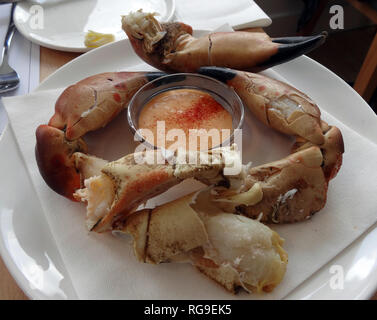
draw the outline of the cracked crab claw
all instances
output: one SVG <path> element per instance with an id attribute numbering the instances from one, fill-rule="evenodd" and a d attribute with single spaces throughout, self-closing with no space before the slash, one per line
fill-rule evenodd
<path id="1" fill-rule="evenodd" d="M 310 218 L 313 214 L 323 208 L 326 202 L 326 198 L 328 185 L 322 168 L 323 158 L 320 148 L 314 146 L 294 153 L 283 159 L 259 166 L 250 168 L 244 186 L 246 190 L 258 182 L 263 192 L 263 200 L 260 202 L 251 206 L 242 204 L 236 207 L 236 211 L 246 216 L 253 218 L 260 218 L 262 222 L 284 223 L 288 223 L 300 221 Z"/>
<path id="2" fill-rule="evenodd" d="M 234 294 L 239 286 L 249 292 L 268 292 L 274 289 L 281 281 L 285 273 L 287 262 L 287 254 L 282 247 L 283 241 L 278 234 L 259 222 L 251 219 L 233 214 L 224 213 L 211 202 L 210 187 L 196 194 L 192 194 L 150 210 L 139 211 L 114 225 L 115 232 L 130 233 L 134 239 L 134 252 L 139 261 L 155 264 L 163 262 L 190 262 L 201 272 Z"/>
<path id="3" fill-rule="evenodd" d="M 122 17 L 122 27 L 129 39 L 134 50 L 140 58 L 156 68 L 170 72 L 195 72 L 202 66 L 217 66 L 257 72 L 275 65 L 291 60 L 320 46 L 326 39 L 325 33 L 316 36 L 283 38 L 272 39 L 266 34 L 262 32 L 215 32 L 199 38 L 192 36 L 193 31 L 191 26 L 178 22 L 159 23 L 153 13 L 145 13 L 140 10 Z"/>
<path id="4" fill-rule="evenodd" d="M 206 184 L 215 184 L 225 179 L 223 172 L 225 165 L 225 161 L 221 152 L 216 151 L 202 152 L 194 152 L 198 159 L 206 158 L 205 164 L 201 164 L 200 161 L 196 164 L 184 163 L 168 163 L 172 159 L 167 159 L 165 154 L 160 150 L 149 150 L 128 155 L 116 161 L 106 164 L 102 169 L 100 175 L 85 180 L 85 188 L 78 190 L 75 194 L 75 198 L 79 199 L 87 203 L 87 210 L 88 228 L 98 232 L 102 232 L 110 229 L 112 224 L 115 220 L 128 215 L 135 211 L 139 205 L 144 203 L 149 199 L 160 194 L 184 180 L 189 178 L 193 178 Z M 156 159 L 152 162 L 138 162 L 142 159 Z M 192 151 L 186 154 L 186 158 L 192 157 Z M 238 151 L 232 151 L 238 155 Z M 95 224 L 92 220 L 96 220 Z"/>

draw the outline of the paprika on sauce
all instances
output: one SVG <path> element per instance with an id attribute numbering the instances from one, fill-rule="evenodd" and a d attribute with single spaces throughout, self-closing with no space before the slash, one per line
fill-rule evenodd
<path id="1" fill-rule="evenodd" d="M 152 130 L 153 136 L 153 141 L 149 141 L 151 137 L 144 136 L 147 141 L 155 146 L 168 148 L 172 149 L 174 143 L 174 148 L 180 147 L 180 148 L 201 150 L 211 148 L 225 141 L 231 135 L 232 125 L 232 116 L 228 111 L 207 92 L 196 89 L 173 89 L 160 93 L 148 101 L 141 111 L 138 124 L 139 128 Z M 201 147 L 200 142 L 193 143 L 195 139 L 205 139 L 206 137 L 208 144 L 204 144 L 205 148 Z M 164 142 L 165 146 L 161 145 L 161 136 L 166 138 Z M 177 137 L 183 135 L 184 137 Z"/>

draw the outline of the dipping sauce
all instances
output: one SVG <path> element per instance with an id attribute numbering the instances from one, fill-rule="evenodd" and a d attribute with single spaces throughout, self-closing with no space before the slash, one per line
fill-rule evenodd
<path id="1" fill-rule="evenodd" d="M 227 110 L 208 93 L 197 89 L 173 89 L 161 93 L 150 99 L 140 112 L 138 126 L 142 129 L 148 129 L 152 132 L 141 132 L 146 141 L 156 146 L 174 150 L 180 148 L 195 150 L 207 150 L 225 141 L 232 134 L 232 116 Z"/>

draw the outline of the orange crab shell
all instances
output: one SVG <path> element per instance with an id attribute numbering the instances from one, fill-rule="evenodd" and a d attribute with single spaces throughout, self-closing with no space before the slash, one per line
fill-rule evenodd
<path id="1" fill-rule="evenodd" d="M 63 131 L 47 125 L 40 125 L 36 131 L 36 139 L 37 141 L 35 149 L 36 160 L 40 172 L 48 186 L 58 193 L 74 201 L 73 193 L 81 187 L 80 176 L 75 167 L 73 158 L 71 157 L 74 152 L 78 151 L 86 153 L 87 151 L 87 147 L 84 141 L 80 139 L 70 142 L 65 139 Z"/>

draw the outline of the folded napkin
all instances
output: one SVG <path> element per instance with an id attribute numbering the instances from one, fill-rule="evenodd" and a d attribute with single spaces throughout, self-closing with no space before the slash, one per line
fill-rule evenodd
<path id="1" fill-rule="evenodd" d="M 323 119 L 340 128 L 343 134 L 346 149 L 343 165 L 337 177 L 329 185 L 327 205 L 310 220 L 290 225 L 271 225 L 286 241 L 284 247 L 289 255 L 288 269 L 284 280 L 272 293 L 263 295 L 244 294 L 233 296 L 201 274 L 188 264 L 162 264 L 157 266 L 139 263 L 134 256 L 130 238 L 120 239 L 108 234 L 89 233 L 85 227 L 85 204 L 71 202 L 50 190 L 39 174 L 34 156 L 35 130 L 38 125 L 47 122 L 53 113 L 53 106 L 56 99 L 63 89 L 43 91 L 24 96 L 5 98 L 4 103 L 9 116 L 11 125 L 40 200 L 53 235 L 78 296 L 82 299 L 275 299 L 282 298 L 338 254 L 377 221 L 377 204 L 372 195 L 377 193 L 377 173 L 373 159 L 377 159 L 377 145 L 362 136 L 336 119 L 330 114 L 323 112 Z M 246 110 L 243 138 L 243 162 L 253 161 L 254 165 L 278 159 L 288 154 L 292 140 L 266 127 L 255 119 L 250 112 Z M 132 139 L 123 113 L 104 129 L 89 134 L 85 137 L 92 153 L 112 159 L 132 151 L 133 145 L 123 143 Z M 181 185 L 170 191 L 170 195 L 187 192 Z M 268 75 L 281 79 L 274 71 L 267 71 Z M 186 181 L 185 188 L 197 188 Z"/>
<path id="2" fill-rule="evenodd" d="M 213 30 L 223 24 L 228 23 L 235 29 L 239 29 L 257 27 L 265 27 L 271 25 L 271 20 L 253 0 L 219 0 L 215 1 L 211 0 L 176 0 L 176 4 L 175 19 L 187 23 L 196 29 Z"/>

